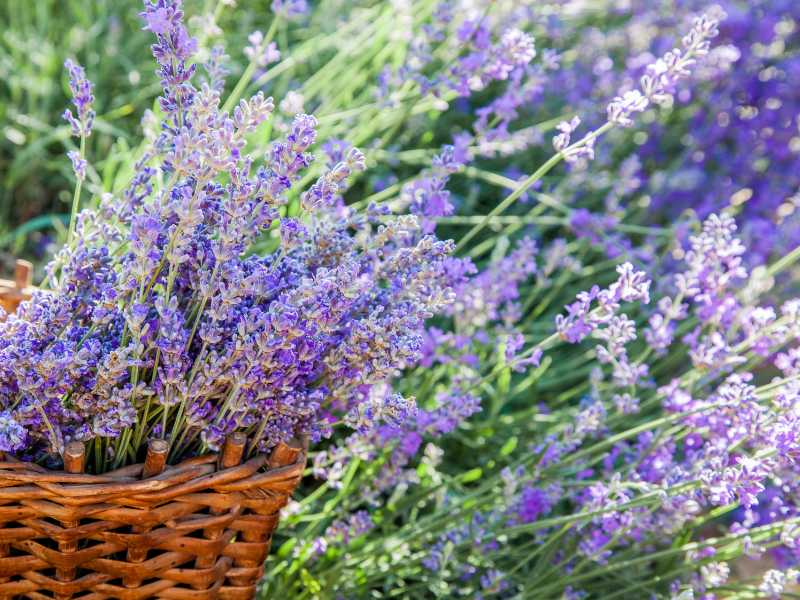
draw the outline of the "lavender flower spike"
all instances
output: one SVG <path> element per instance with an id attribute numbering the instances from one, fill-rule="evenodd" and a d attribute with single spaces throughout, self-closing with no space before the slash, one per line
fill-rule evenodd
<path id="1" fill-rule="evenodd" d="M 255 31 L 248 36 L 249 45 L 243 50 L 246 57 L 260 67 L 265 67 L 280 60 L 281 55 L 277 47 L 276 43 L 271 41 L 267 43 L 261 31 Z"/>
<path id="2" fill-rule="evenodd" d="M 63 63 L 69 74 L 69 85 L 77 115 L 73 115 L 72 110 L 66 109 L 62 117 L 70 123 L 73 137 L 90 137 L 95 117 L 95 113 L 92 107 L 94 100 L 92 83 L 87 79 L 83 67 L 69 59 Z"/>
<path id="3" fill-rule="evenodd" d="M 682 49 L 676 48 L 665 54 L 648 67 L 640 82 L 641 89 L 630 90 L 616 97 L 607 107 L 608 118 L 609 122 L 625 127 L 633 125 L 632 115 L 644 111 L 651 102 L 662 105 L 670 103 L 672 99 L 672 90 L 679 81 L 691 75 L 690 69 L 695 63 L 697 58 L 707 55 L 710 47 L 710 40 L 718 34 L 717 21 L 703 15 L 695 19 L 692 29 L 682 40 Z"/>

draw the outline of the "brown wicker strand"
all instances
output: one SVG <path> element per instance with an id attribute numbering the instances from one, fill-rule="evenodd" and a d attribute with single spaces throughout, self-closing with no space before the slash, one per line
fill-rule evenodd
<path id="1" fill-rule="evenodd" d="M 141 477 L 145 479 L 159 475 L 164 471 L 170 447 L 168 443 L 164 440 L 154 439 L 149 442 Z"/>
<path id="2" fill-rule="evenodd" d="M 243 541 L 235 548 L 242 551 L 233 556 L 235 568 L 227 577 L 235 584 L 243 587 L 251 585 L 259 580 L 263 574 L 263 565 L 271 546 L 272 534 L 277 524 L 278 512 L 285 503 L 284 499 L 278 506 L 268 502 L 255 502 L 251 511 L 258 516 L 252 517 L 244 517 L 237 522 Z M 279 469 L 287 465 L 295 464 L 297 457 L 301 454 L 303 447 L 298 441 L 290 444 L 280 443 L 273 451 L 268 463 L 273 469 Z M 245 552 L 246 549 L 253 549 L 252 553 Z"/>
<path id="3" fill-rule="evenodd" d="M 145 460 L 142 470 L 142 479 L 146 479 L 160 475 L 164 471 L 169 450 L 169 444 L 164 440 L 153 439 L 149 441 Z M 144 562 L 147 556 L 148 548 L 144 545 L 130 546 L 127 551 L 126 560 L 130 563 L 138 564 Z M 128 588 L 139 588 L 142 580 L 134 575 L 127 575 L 123 580 L 123 585 Z M 147 525 L 143 526 L 134 525 L 132 531 L 137 534 L 145 534 L 149 532 L 151 528 Z"/>
<path id="4" fill-rule="evenodd" d="M 10 552 L 10 544 L 6 542 L 2 542 L 0 545 L 0 559 L 8 557 Z M 8 582 L 10 578 L 6 576 L 4 577 L 0 577 L 0 584 Z M 0 452 L 0 461 L 7 461 L 6 456 L 4 452 Z M 7 600 L 10 596 L 4 594 L 0 594 L 0 600 Z"/>
<path id="5" fill-rule="evenodd" d="M 82 442 L 74 441 L 67 444 L 63 452 L 64 470 L 68 473 L 78 474 L 83 472 L 85 467 L 85 447 Z M 59 581 L 68 582 L 74 580 L 76 576 L 76 569 L 71 566 L 56 569 L 56 577 Z M 74 553 L 77 549 L 77 540 L 66 540 L 58 542 L 59 551 L 64 554 L 69 554 Z M 66 520 L 61 522 L 62 527 L 66 530 L 77 528 L 80 524 L 79 520 Z M 63 598 L 69 598 L 69 595 L 56 594 L 56 598 L 60 600 Z"/>
<path id="6" fill-rule="evenodd" d="M 228 469 L 239 465 L 243 455 L 247 440 L 247 436 L 240 432 L 235 432 L 227 437 L 218 459 L 218 468 L 223 469 Z M 206 539 L 213 540 L 219 540 L 224 534 L 224 527 L 220 525 L 204 528 L 203 534 Z M 211 557 L 204 556 L 198 558 L 195 564 L 195 568 L 202 569 L 211 567 Z M 216 515 L 223 514 L 224 509 L 213 505 L 209 510 L 211 514 Z"/>

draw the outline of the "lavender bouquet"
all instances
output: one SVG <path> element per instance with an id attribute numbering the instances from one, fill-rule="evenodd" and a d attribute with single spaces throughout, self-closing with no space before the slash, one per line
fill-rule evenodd
<path id="1" fill-rule="evenodd" d="M 343 423 L 365 430 L 380 422 L 400 422 L 415 411 L 414 399 L 391 393 L 378 402 L 364 400 L 359 389 L 388 379 L 420 358 L 424 320 L 452 302 L 452 286 L 462 276 L 449 265 L 453 244 L 423 233 L 414 216 L 385 217 L 378 209 L 359 214 L 343 205 L 341 195 L 351 174 L 365 168 L 365 156 L 353 147 L 305 190 L 297 185 L 312 163 L 318 123 L 312 115 L 297 114 L 283 139 L 273 141 L 264 157 L 248 154 L 248 141 L 273 112 L 273 101 L 262 93 L 241 101 L 230 111 L 221 109 L 221 84 L 212 68 L 199 89 L 193 82 L 197 68 L 191 61 L 197 44 L 184 27 L 180 0 L 147 1 L 141 16 L 156 40 L 152 47 L 163 87 L 157 136 L 137 161 L 132 179 L 120 194 L 104 194 L 96 209 L 78 210 L 88 162 L 83 152 L 93 125 L 93 90 L 80 65 L 67 62 L 76 111 L 64 113 L 81 144 L 71 155 L 77 181 L 67 243 L 48 267 L 47 286 L 0 325 L 0 450 L 28 460 L 55 464 L 67 441 L 86 441 L 95 473 L 138 461 L 149 438 L 165 439 L 171 446 L 171 460 L 216 449 L 231 431 L 248 433 L 251 452 L 261 452 L 302 433 L 318 441 Z M 247 250 L 264 237 L 275 240 L 274 250 L 260 257 Z M 263 38 L 252 40 L 254 61 L 270 47 Z"/>

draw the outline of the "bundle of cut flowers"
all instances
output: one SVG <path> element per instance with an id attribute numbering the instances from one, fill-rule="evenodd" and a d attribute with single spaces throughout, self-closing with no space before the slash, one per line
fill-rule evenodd
<path id="1" fill-rule="evenodd" d="M 93 125 L 93 89 L 80 65 L 67 61 L 76 112 L 64 113 L 81 147 L 70 154 L 77 178 L 72 222 L 67 243 L 48 267 L 47 286 L 0 325 L 0 449 L 19 457 L 55 465 L 67 441 L 87 442 L 92 467 L 97 473 L 140 460 L 147 439 L 163 439 L 170 443 L 172 460 L 218 448 L 228 433 L 247 432 L 251 452 L 261 452 L 303 433 L 318 441 L 344 422 L 365 429 L 380 421 L 398 422 L 414 411 L 414 400 L 393 393 L 377 404 L 360 402 L 359 388 L 388 378 L 420 358 L 424 320 L 453 301 L 451 287 L 461 276 L 448 266 L 452 244 L 422 233 L 415 217 L 382 218 L 380 210 L 359 215 L 342 204 L 341 195 L 351 174 L 364 168 L 365 157 L 354 147 L 302 192 L 295 185 L 312 163 L 317 124 L 315 117 L 298 113 L 284 138 L 271 143 L 265 155 L 249 154 L 247 139 L 273 112 L 273 101 L 260 92 L 229 111 L 220 110 L 220 88 L 213 72 L 201 87 L 194 86 L 196 41 L 187 34 L 179 0 L 145 1 L 144 26 L 156 36 L 152 47 L 164 89 L 158 103 L 162 116 L 156 139 L 138 160 L 131 181 L 120 195 L 104 194 L 97 209 L 78 211 L 87 164 L 83 151 Z M 278 231 L 279 245 L 263 257 L 247 251 L 264 232 Z M 287 202 L 297 196 L 295 216 L 285 216 Z M 267 52 L 267 42 L 255 39 L 253 52 Z"/>

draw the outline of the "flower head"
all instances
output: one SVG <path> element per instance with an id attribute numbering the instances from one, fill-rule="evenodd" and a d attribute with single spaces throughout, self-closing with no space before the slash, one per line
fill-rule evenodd
<path id="1" fill-rule="evenodd" d="M 91 135 L 95 117 L 95 113 L 92 107 L 94 100 L 92 83 L 87 79 L 83 67 L 68 58 L 64 63 L 69 75 L 69 85 L 73 98 L 73 102 L 77 114 L 73 115 L 72 111 L 67 109 L 62 116 L 71 124 L 72 135 L 79 137 L 87 137 Z"/>

